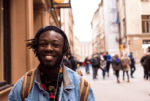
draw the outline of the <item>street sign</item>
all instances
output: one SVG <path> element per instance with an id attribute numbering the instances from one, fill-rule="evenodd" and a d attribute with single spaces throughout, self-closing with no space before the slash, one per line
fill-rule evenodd
<path id="1" fill-rule="evenodd" d="M 124 45 L 122 44 L 120 44 L 120 50 L 123 51 L 124 49 Z"/>
<path id="2" fill-rule="evenodd" d="M 53 0 L 57 3 L 61 3 L 65 1 L 64 0 Z"/>
<path id="3" fill-rule="evenodd" d="M 51 0 L 51 4 L 52 8 L 71 8 L 71 0 Z"/>

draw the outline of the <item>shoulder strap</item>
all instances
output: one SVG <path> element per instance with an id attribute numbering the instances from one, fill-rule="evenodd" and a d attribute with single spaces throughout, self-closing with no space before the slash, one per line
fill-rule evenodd
<path id="1" fill-rule="evenodd" d="M 81 76 L 80 87 L 80 101 L 87 101 L 88 99 L 88 97 L 90 89 L 90 83 L 82 77 Z"/>
<path id="2" fill-rule="evenodd" d="M 27 98 L 32 88 L 34 82 L 35 74 L 36 69 L 32 69 L 34 70 L 31 70 L 24 75 L 24 78 L 22 83 L 21 94 L 22 101 L 26 98 Z"/>
<path id="3" fill-rule="evenodd" d="M 76 69 L 76 72 L 81 76 L 83 76 L 82 72 L 78 69 Z"/>

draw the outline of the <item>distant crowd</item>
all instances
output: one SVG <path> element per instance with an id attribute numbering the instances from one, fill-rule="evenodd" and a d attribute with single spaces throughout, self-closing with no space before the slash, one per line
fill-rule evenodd
<path id="1" fill-rule="evenodd" d="M 68 58 L 64 58 L 63 61 L 64 65 L 65 65 L 73 70 L 78 72 L 81 75 L 83 75 L 79 68 L 77 67 L 85 67 L 85 70 L 86 74 L 90 74 L 90 66 L 92 67 L 93 73 L 93 79 L 97 79 L 97 74 L 99 69 L 102 70 L 102 75 L 104 80 L 107 77 L 105 76 L 109 77 L 110 64 L 111 65 L 112 65 L 113 72 L 117 79 L 117 83 L 120 83 L 119 77 L 119 73 L 122 69 L 123 73 L 123 82 L 125 79 L 125 73 L 127 77 L 127 82 L 130 82 L 130 78 L 134 78 L 134 76 L 133 75 L 136 69 L 135 64 L 135 60 L 133 56 L 133 52 L 131 52 L 128 54 L 124 52 L 122 57 L 118 57 L 120 56 L 118 54 L 112 55 L 111 55 L 107 52 L 102 52 L 104 53 L 96 54 L 92 55 L 92 57 L 90 60 L 87 55 L 84 61 L 85 62 L 81 62 L 76 59 L 76 57 L 75 57 L 70 53 Z M 148 76 L 150 76 L 150 47 L 148 47 L 148 51 L 144 53 L 144 55 L 141 59 L 141 65 L 143 66 L 144 74 L 143 78 L 147 80 L 148 80 Z"/>
<path id="2" fill-rule="evenodd" d="M 118 57 L 120 56 L 117 54 L 116 54 L 112 56 L 107 52 L 106 53 L 104 52 L 105 53 L 96 54 L 92 55 L 92 57 L 90 60 L 87 55 L 83 64 L 84 66 L 85 64 L 85 70 L 87 74 L 91 73 L 89 71 L 90 65 L 92 66 L 93 74 L 93 79 L 97 79 L 97 73 L 99 69 L 102 70 L 102 75 L 104 80 L 106 76 L 109 77 L 110 64 L 111 65 L 112 63 L 112 68 L 117 79 L 117 82 L 120 83 L 119 77 L 119 73 L 122 69 L 123 73 L 123 78 L 122 78 L 124 82 L 125 78 L 125 73 L 127 76 L 127 82 L 130 82 L 130 78 L 134 78 L 134 76 L 133 75 L 136 69 L 135 64 L 135 60 L 133 56 L 133 52 L 131 52 L 128 54 L 124 52 L 122 57 Z M 148 50 L 141 59 L 141 62 L 140 60 L 142 67 L 143 65 L 144 75 L 144 79 L 148 80 L 148 76 L 150 76 L 150 47 L 148 47 Z"/>

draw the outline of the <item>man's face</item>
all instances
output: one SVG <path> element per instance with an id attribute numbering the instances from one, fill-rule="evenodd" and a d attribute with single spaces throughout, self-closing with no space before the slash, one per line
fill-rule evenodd
<path id="1" fill-rule="evenodd" d="M 39 38 L 38 49 L 38 58 L 40 62 L 40 63 L 42 66 L 43 67 L 47 69 L 53 69 L 60 66 L 60 65 L 62 58 L 63 50 L 63 46 L 64 40 L 62 35 L 54 31 L 47 31 L 43 33 L 42 33 Z"/>

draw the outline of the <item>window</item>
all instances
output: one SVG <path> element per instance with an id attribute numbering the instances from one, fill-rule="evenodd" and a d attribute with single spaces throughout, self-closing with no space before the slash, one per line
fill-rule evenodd
<path id="1" fill-rule="evenodd" d="M 150 15 L 142 15 L 142 33 L 150 33 Z"/>
<path id="2" fill-rule="evenodd" d="M 11 42 L 10 38 L 11 40 L 10 33 L 10 0 L 0 0 L 0 91 L 1 91 L 11 86 L 10 83 L 11 85 Z"/>
<path id="3" fill-rule="evenodd" d="M 143 44 L 150 44 L 150 40 L 143 40 Z"/>

